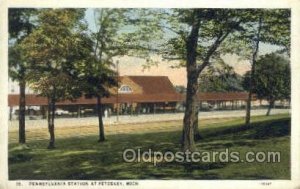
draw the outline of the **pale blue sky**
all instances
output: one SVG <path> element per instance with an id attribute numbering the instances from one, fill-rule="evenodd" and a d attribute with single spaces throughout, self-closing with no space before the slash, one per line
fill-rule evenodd
<path id="1" fill-rule="evenodd" d="M 96 31 L 95 21 L 94 14 L 94 9 L 88 9 L 86 10 L 85 19 L 87 20 L 88 24 L 90 30 L 95 31 Z"/>

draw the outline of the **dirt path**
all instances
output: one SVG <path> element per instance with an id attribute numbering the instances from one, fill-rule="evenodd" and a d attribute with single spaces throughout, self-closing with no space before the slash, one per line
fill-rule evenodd
<path id="1" fill-rule="evenodd" d="M 179 121 L 183 120 L 184 113 L 167 113 L 163 114 L 151 114 L 135 116 L 126 115 L 124 116 L 120 116 L 118 122 L 116 122 L 116 116 L 111 116 L 113 117 L 103 119 L 105 125 L 114 126 L 125 124 L 149 123 L 165 121 Z M 98 124 L 98 117 L 85 117 L 83 118 L 59 118 L 55 119 L 55 128 L 64 127 L 73 127 L 92 126 Z M 199 112 L 199 119 L 214 119 L 218 118 L 241 117 L 245 117 L 245 110 L 228 110 L 226 111 L 221 111 Z M 47 121 L 41 119 L 39 120 L 26 120 L 26 129 L 29 130 L 39 128 L 47 128 Z M 18 120 L 14 120 L 9 122 L 9 131 L 18 130 Z M 252 110 L 251 115 L 254 116 L 261 115 L 265 115 L 267 110 L 265 109 L 255 109 L 257 110 Z M 271 114 L 276 114 L 289 113 L 290 109 L 275 109 L 271 111 Z"/>

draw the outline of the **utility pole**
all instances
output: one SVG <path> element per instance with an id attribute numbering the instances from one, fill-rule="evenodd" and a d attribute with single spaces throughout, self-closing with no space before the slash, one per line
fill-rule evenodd
<path id="1" fill-rule="evenodd" d="M 119 87 L 119 60 L 116 61 L 117 67 L 117 83 L 118 81 L 117 90 L 116 102 L 117 104 L 117 122 L 119 122 L 119 91 L 118 93 Z"/>

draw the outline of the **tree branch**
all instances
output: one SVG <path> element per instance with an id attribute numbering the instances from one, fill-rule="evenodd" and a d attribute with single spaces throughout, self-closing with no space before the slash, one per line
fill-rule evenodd
<path id="1" fill-rule="evenodd" d="M 202 64 L 198 66 L 198 70 L 197 71 L 199 75 L 205 67 L 209 64 L 210 64 L 210 59 L 214 52 L 218 49 L 221 44 L 226 38 L 234 29 L 234 26 L 226 31 L 226 33 L 223 33 L 221 30 L 220 32 L 213 44 L 212 44 L 207 52 L 205 57 L 203 58 L 203 62 Z M 240 21 L 235 24 L 238 25 L 242 22 Z"/>

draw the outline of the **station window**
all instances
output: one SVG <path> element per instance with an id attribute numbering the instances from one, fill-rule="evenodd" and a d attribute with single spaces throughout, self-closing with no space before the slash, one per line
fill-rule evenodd
<path id="1" fill-rule="evenodd" d="M 122 85 L 119 89 L 119 92 L 122 93 L 132 93 L 132 91 L 131 87 L 130 87 L 126 85 Z"/>

